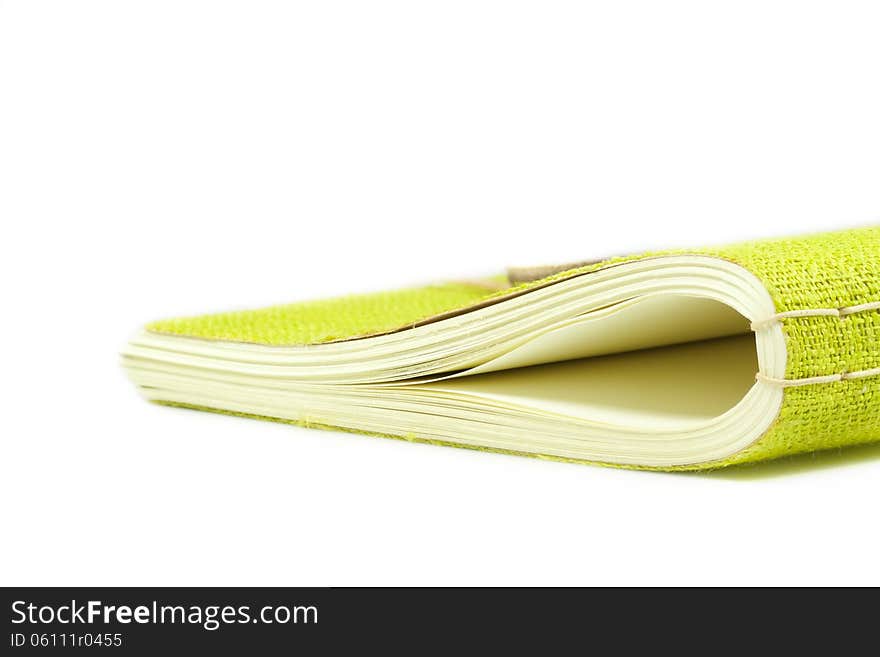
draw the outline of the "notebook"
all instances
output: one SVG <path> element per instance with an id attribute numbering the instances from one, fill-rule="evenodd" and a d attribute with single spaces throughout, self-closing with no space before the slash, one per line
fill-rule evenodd
<path id="1" fill-rule="evenodd" d="M 660 252 L 547 267 L 520 267 L 491 278 L 440 283 L 369 294 L 156 321 L 137 333 L 123 351 L 123 364 L 145 398 L 159 403 L 408 440 L 577 462 L 661 470 L 704 469 L 880 440 L 880 226 L 795 238 L 756 241 L 723 247 Z"/>

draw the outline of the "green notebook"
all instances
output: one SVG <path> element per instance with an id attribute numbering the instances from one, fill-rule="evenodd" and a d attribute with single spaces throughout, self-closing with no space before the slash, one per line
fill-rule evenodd
<path id="1" fill-rule="evenodd" d="M 122 355 L 127 372 L 147 399 L 162 403 L 403 439 L 571 461 L 654 469 L 701 469 L 880 440 L 880 228 L 867 228 L 798 238 L 750 242 L 727 247 L 652 253 L 563 266 L 515 269 L 491 279 L 454 282 L 386 292 L 153 322 L 132 339 Z"/>

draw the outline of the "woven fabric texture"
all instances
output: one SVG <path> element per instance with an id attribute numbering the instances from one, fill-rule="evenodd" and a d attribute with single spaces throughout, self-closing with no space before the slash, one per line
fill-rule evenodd
<path id="1" fill-rule="evenodd" d="M 813 236 L 801 239 L 753 243 L 716 251 L 716 255 L 730 259 L 753 272 L 767 287 L 779 312 L 792 310 L 849 307 L 880 300 L 880 227 Z M 880 375 L 835 382 L 788 388 L 777 421 L 765 435 L 750 447 L 717 465 L 727 465 L 880 440 Z M 841 317 L 793 317 L 782 320 L 788 354 L 786 378 L 795 379 L 868 370 L 880 367 L 880 312 L 875 310 Z"/>
<path id="2" fill-rule="evenodd" d="M 840 308 L 880 301 L 880 226 L 797 238 L 757 241 L 722 247 L 657 252 L 607 260 L 496 292 L 475 285 L 449 284 L 272 307 L 264 309 L 155 322 L 147 327 L 151 331 L 203 338 L 277 345 L 310 344 L 360 337 L 405 328 L 442 313 L 456 311 L 615 264 L 648 257 L 689 254 L 713 256 L 729 260 L 751 271 L 768 289 L 778 312 L 803 309 Z M 704 469 L 880 440 L 880 375 L 784 389 L 784 402 L 777 419 L 768 432 L 748 448 L 724 460 L 670 469 Z M 880 314 L 877 310 L 840 317 L 790 317 L 782 320 L 788 354 L 786 378 L 797 379 L 880 368 Z"/>
<path id="3" fill-rule="evenodd" d="M 492 296 L 494 291 L 484 286 L 456 283 L 447 283 L 414 288 L 281 305 L 253 310 L 226 312 L 201 316 L 157 321 L 147 326 L 148 331 L 208 339 L 281 346 L 290 345 L 317 344 L 378 334 L 406 327 L 435 315 L 469 306 Z"/>

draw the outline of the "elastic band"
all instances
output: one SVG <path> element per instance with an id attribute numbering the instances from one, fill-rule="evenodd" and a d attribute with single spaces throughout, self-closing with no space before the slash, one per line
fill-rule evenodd
<path id="1" fill-rule="evenodd" d="M 823 376 L 807 377 L 799 379 L 788 379 L 769 377 L 759 372 L 755 375 L 757 381 L 778 387 L 795 387 L 818 384 L 831 383 L 874 376 L 880 375 L 880 367 L 870 369 Z"/>
<path id="2" fill-rule="evenodd" d="M 880 302 L 871 302 L 862 304 L 839 308 L 821 309 L 804 309 L 781 312 L 764 319 L 751 322 L 751 329 L 755 331 L 776 323 L 783 319 L 789 318 L 823 316 L 829 316 L 841 318 L 858 313 L 876 310 L 880 310 Z"/>

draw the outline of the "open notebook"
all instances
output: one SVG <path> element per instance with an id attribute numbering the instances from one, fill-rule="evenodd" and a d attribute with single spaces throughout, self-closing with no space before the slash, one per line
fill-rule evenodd
<path id="1" fill-rule="evenodd" d="M 772 240 L 723 248 L 643 255 L 569 267 L 512 271 L 507 278 L 437 285 L 389 292 L 156 322 L 134 337 L 123 353 L 126 370 L 148 400 L 380 435 L 586 462 L 667 469 L 712 467 L 880 438 L 880 229 L 871 228 L 790 240 Z"/>

